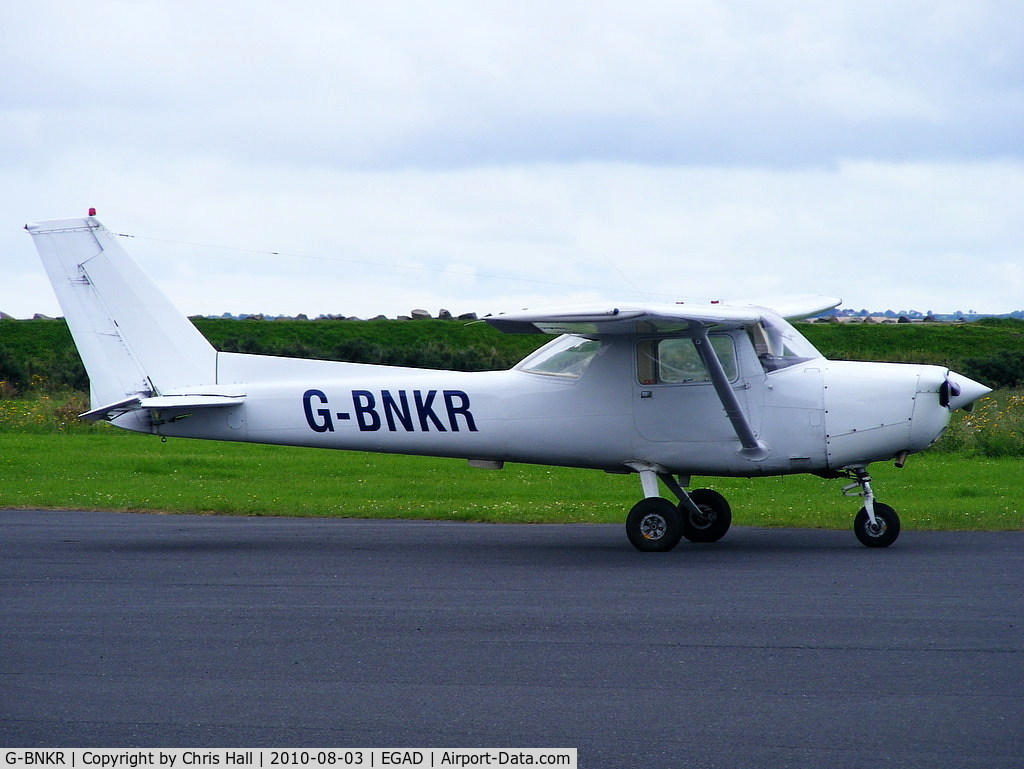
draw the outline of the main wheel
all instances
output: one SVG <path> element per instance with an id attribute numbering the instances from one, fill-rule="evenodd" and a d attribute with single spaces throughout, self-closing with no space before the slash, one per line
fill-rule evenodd
<path id="1" fill-rule="evenodd" d="M 876 502 L 873 506 L 876 523 L 872 526 L 866 508 L 861 508 L 854 520 L 854 531 L 859 541 L 867 547 L 888 547 L 896 540 L 900 532 L 900 519 L 891 506 Z"/>
<path id="2" fill-rule="evenodd" d="M 682 527 L 680 516 L 675 506 L 668 500 L 657 497 L 642 499 L 630 511 L 626 520 L 626 532 L 630 541 L 638 550 L 650 552 L 664 552 L 673 549 L 681 539 Z"/>
<path id="3" fill-rule="evenodd" d="M 709 489 L 698 489 L 690 492 L 690 498 L 701 511 L 698 516 L 681 503 L 678 508 L 682 521 L 682 535 L 690 541 L 706 543 L 718 541 L 726 534 L 731 525 L 731 509 L 726 499 L 716 491 Z"/>

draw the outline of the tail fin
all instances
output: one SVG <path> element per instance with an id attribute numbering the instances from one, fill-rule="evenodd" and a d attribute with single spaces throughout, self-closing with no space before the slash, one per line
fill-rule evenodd
<path id="1" fill-rule="evenodd" d="M 46 269 L 90 379 L 92 409 L 138 397 L 147 397 L 187 386 L 213 384 L 216 380 L 216 351 L 189 320 L 181 314 L 122 248 L 115 235 L 92 216 L 85 218 L 54 220 L 26 225 Z"/>

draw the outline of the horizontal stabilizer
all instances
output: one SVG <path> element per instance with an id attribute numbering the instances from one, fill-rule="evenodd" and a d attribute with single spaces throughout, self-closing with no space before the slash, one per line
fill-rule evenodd
<path id="1" fill-rule="evenodd" d="M 138 397 L 134 397 L 125 399 L 99 407 L 79 415 L 79 418 L 89 422 L 94 422 L 107 420 L 111 420 L 132 410 L 136 410 L 141 399 Z"/>
<path id="2" fill-rule="evenodd" d="M 213 394 L 185 394 L 181 395 L 169 395 L 141 398 L 137 397 L 127 399 L 104 406 L 79 415 L 82 419 L 92 422 L 110 420 L 129 412 L 140 410 L 159 411 L 165 414 L 180 413 L 197 409 L 232 407 L 241 405 L 244 399 L 244 394 L 233 395 Z"/>

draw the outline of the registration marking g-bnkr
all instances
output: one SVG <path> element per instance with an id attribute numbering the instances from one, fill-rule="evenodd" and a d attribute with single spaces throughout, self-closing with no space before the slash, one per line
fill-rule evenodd
<path id="1" fill-rule="evenodd" d="M 387 389 L 376 391 L 359 389 L 350 391 L 352 411 L 332 411 L 327 394 L 323 390 L 310 388 L 301 397 L 307 424 L 315 433 L 335 432 L 335 421 L 350 421 L 354 416 L 359 432 L 378 432 L 386 427 L 387 431 L 458 432 L 463 428 L 471 432 L 479 431 L 470 408 L 470 397 L 462 390 L 441 390 L 440 399 L 438 390 L 398 390 L 394 393 Z"/>

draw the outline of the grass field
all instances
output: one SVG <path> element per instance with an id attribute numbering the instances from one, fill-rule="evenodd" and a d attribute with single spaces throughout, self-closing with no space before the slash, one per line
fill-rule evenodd
<path id="1" fill-rule="evenodd" d="M 176 439 L 163 442 L 154 437 L 101 428 L 69 433 L 7 433 L 0 435 L 0 507 L 33 507 L 253 515 L 418 518 L 502 522 L 622 522 L 626 512 L 640 497 L 636 476 L 615 476 L 593 471 L 509 464 L 500 472 L 471 469 L 462 461 Z M 1024 528 L 1024 489 L 1021 459 L 973 457 L 960 453 L 931 452 L 911 457 L 903 470 L 881 463 L 872 466 L 876 495 L 899 511 L 905 529 L 1000 530 Z M 825 481 L 810 475 L 755 479 L 695 479 L 694 485 L 714 487 L 730 500 L 736 525 L 848 528 L 861 501 L 841 496 L 842 480 Z"/>

